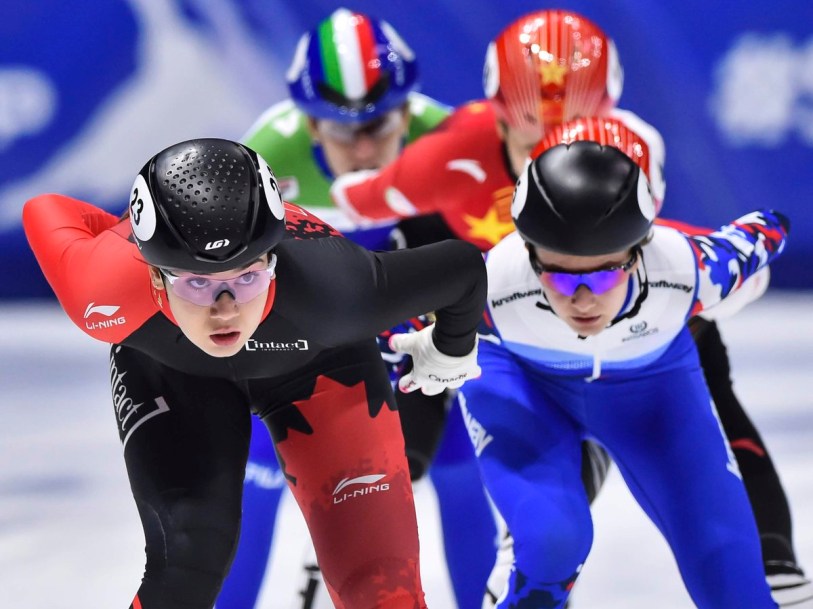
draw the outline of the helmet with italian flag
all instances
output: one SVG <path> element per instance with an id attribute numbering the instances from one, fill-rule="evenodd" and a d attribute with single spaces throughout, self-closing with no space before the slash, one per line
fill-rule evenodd
<path id="1" fill-rule="evenodd" d="M 371 120 L 406 103 L 408 94 L 417 88 L 417 67 L 413 51 L 387 22 L 341 7 L 300 38 L 294 58 L 286 76 L 291 97 L 298 107 L 309 116 L 345 122 L 362 122 Z"/>

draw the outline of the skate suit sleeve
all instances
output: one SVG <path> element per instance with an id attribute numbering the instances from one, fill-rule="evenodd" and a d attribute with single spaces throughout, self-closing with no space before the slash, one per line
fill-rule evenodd
<path id="1" fill-rule="evenodd" d="M 397 160 L 380 171 L 362 171 L 346 174 L 336 179 L 331 187 L 331 195 L 338 207 L 343 210 L 355 221 L 364 226 L 437 211 L 435 203 L 436 195 L 430 187 L 434 183 L 431 166 L 427 167 L 434 155 L 427 155 L 426 151 L 431 151 L 431 135 L 408 147 Z M 425 179 L 415 179 L 420 175 Z"/>
<path id="2" fill-rule="evenodd" d="M 332 184 L 330 193 L 335 203 L 361 225 L 368 225 L 418 215 L 443 211 L 465 191 L 467 173 L 462 176 L 457 171 L 449 171 L 447 164 L 461 154 L 461 147 L 469 155 L 468 140 L 474 132 L 483 129 L 482 125 L 473 123 L 469 107 L 463 107 L 451 115 L 435 130 L 407 146 L 396 160 L 381 170 L 352 172 L 339 177 Z M 478 115 L 474 120 L 482 121 Z"/>
<path id="3" fill-rule="evenodd" d="M 766 266 L 744 281 L 740 287 L 732 291 L 729 296 L 718 304 L 701 312 L 700 316 L 708 320 L 718 320 L 727 318 L 733 316 L 750 303 L 760 298 L 765 292 L 770 282 L 770 267 Z"/>
<path id="4" fill-rule="evenodd" d="M 477 326 L 485 306 L 486 286 L 485 264 L 479 250 L 473 245 L 457 240 L 450 240 L 413 249 L 390 252 L 371 252 L 342 237 L 308 241 L 288 241 L 280 245 L 277 274 L 281 282 L 285 276 L 298 277 L 295 290 L 278 289 L 273 310 L 297 324 L 306 324 L 326 345 L 337 345 L 370 338 L 412 317 L 434 311 L 436 315 L 434 341 L 437 348 L 446 355 L 461 356 L 470 352 L 474 346 Z"/>
<path id="5" fill-rule="evenodd" d="M 698 284 L 697 299 L 692 315 L 703 313 L 742 290 L 747 292 L 736 296 L 740 303 L 731 303 L 741 306 L 760 295 L 765 275 L 757 276 L 760 270 L 767 267 L 784 249 L 789 228 L 789 219 L 780 213 L 770 210 L 761 210 L 750 213 L 715 231 L 701 232 L 687 236 L 696 259 L 698 272 Z M 747 282 L 752 276 L 755 281 Z"/>
<path id="6" fill-rule="evenodd" d="M 121 221 L 115 216 L 88 203 L 61 195 L 47 194 L 32 199 L 25 204 L 23 211 L 23 225 L 28 240 L 42 271 L 66 313 L 78 327 L 94 338 L 108 343 L 118 343 L 143 324 L 156 310 L 151 295 L 148 267 L 141 257 L 134 243 L 128 240 L 130 230 L 129 221 Z"/>

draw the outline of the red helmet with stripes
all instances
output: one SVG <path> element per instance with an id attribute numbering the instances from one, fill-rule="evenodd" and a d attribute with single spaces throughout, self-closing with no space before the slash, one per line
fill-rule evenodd
<path id="1" fill-rule="evenodd" d="M 603 115 L 617 104 L 623 85 L 623 74 L 614 43 L 596 24 L 575 12 L 560 10 L 544 10 L 527 14 L 507 26 L 490 44 L 487 52 L 484 73 L 484 93 L 492 102 L 499 117 L 513 128 L 541 135 L 552 126 L 580 116 Z"/>
<path id="2" fill-rule="evenodd" d="M 602 145 L 615 147 L 632 159 L 645 175 L 648 181 L 656 211 L 660 211 L 665 193 L 665 182 L 663 176 L 664 148 L 661 136 L 654 128 L 630 112 L 625 112 L 619 116 L 579 118 L 555 127 L 546 134 L 531 154 L 531 158 L 536 158 L 544 152 L 560 144 L 571 144 L 578 141 L 591 141 Z"/>

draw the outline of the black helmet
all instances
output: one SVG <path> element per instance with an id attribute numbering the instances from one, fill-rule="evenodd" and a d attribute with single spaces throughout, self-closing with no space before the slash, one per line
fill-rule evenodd
<path id="1" fill-rule="evenodd" d="M 282 238 L 285 228 L 285 214 L 278 184 L 269 167 L 259 155 L 241 144 L 228 140 L 207 138 L 184 141 L 163 150 L 149 160 L 136 178 L 130 198 L 130 216 L 133 236 L 145 260 L 154 266 L 204 273 L 216 273 L 249 264 L 274 247 Z"/>
<path id="2" fill-rule="evenodd" d="M 511 209 L 512 218 L 521 237 L 530 244 L 563 254 L 585 256 L 601 255 L 625 250 L 642 241 L 650 231 L 656 212 L 646 177 L 637 164 L 617 148 L 590 141 L 577 141 L 570 144 L 558 144 L 545 149 L 528 164 L 517 182 Z"/>

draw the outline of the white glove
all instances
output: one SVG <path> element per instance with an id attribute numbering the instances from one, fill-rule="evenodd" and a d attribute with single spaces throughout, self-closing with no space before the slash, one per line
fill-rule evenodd
<path id="1" fill-rule="evenodd" d="M 480 377 L 481 370 L 477 363 L 477 343 L 468 355 L 457 357 L 443 354 L 435 346 L 432 337 L 434 323 L 417 332 L 397 334 L 390 336 L 389 345 L 394 351 L 406 353 L 412 357 L 413 363 L 412 371 L 400 378 L 398 384 L 401 391 L 407 393 L 420 389 L 426 395 L 437 395 L 447 388 L 459 388 L 465 381 Z"/>

